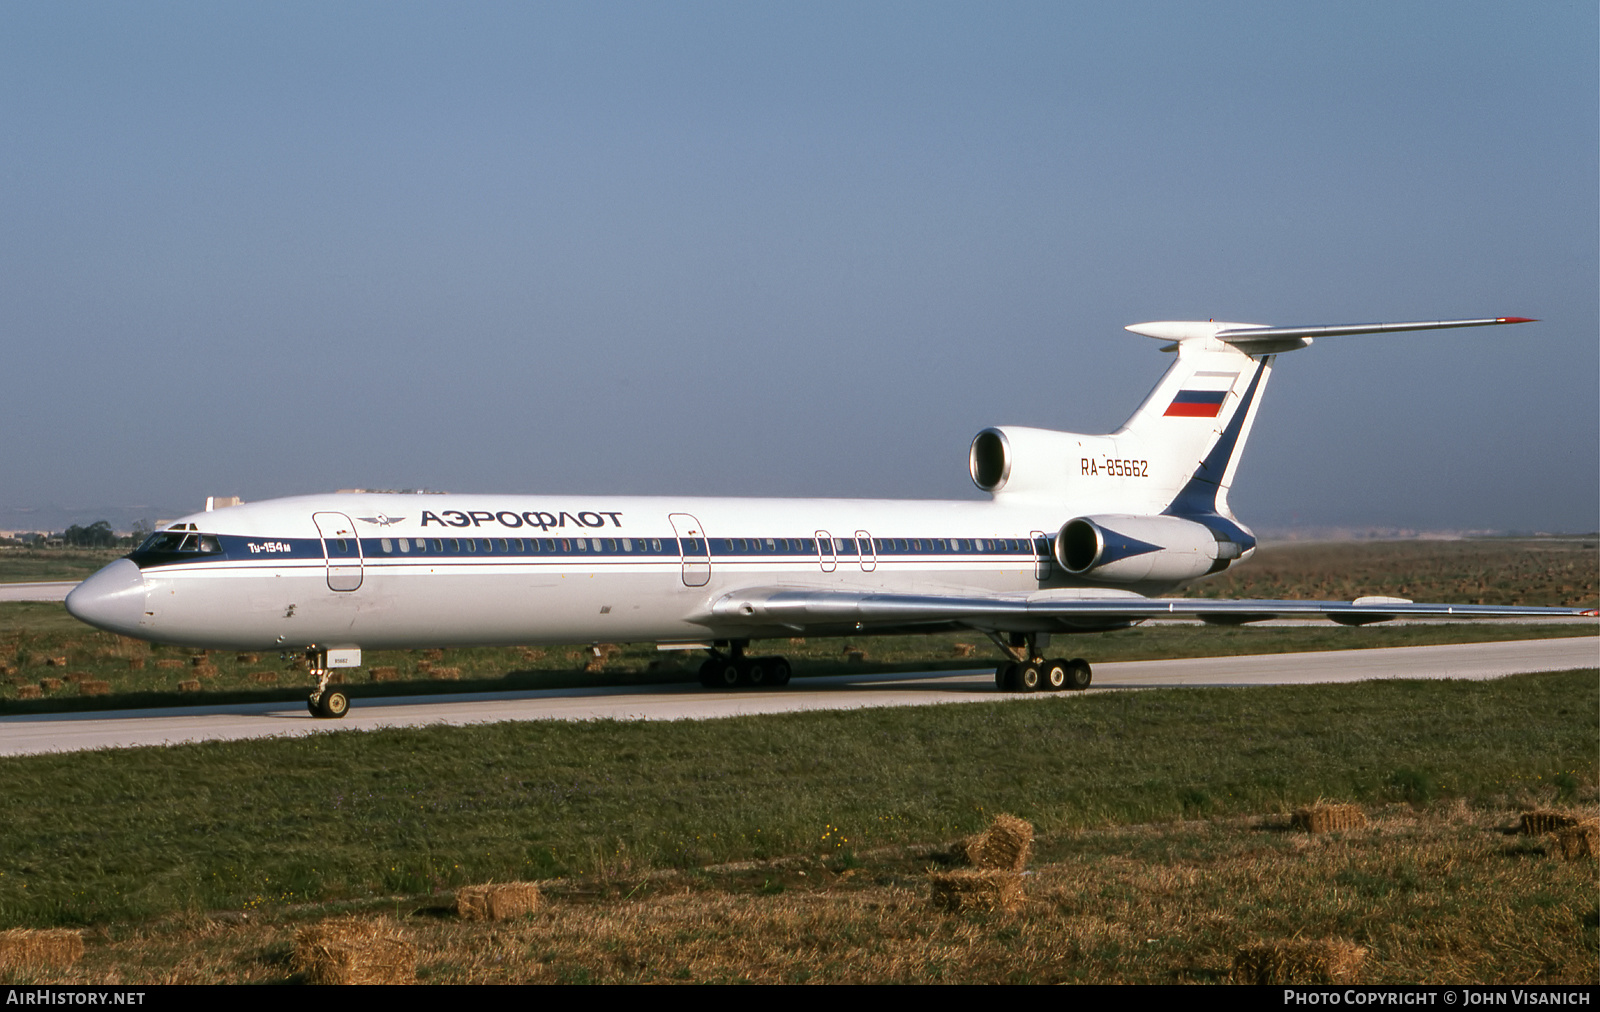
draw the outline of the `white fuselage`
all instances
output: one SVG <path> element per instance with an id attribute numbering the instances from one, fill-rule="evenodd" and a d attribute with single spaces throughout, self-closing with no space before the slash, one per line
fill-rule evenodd
<path id="1" fill-rule="evenodd" d="M 729 592 L 751 586 L 920 593 L 1018 594 L 1077 585 L 1096 595 L 1167 591 L 1171 584 L 1099 589 L 1069 577 L 1050 559 L 1050 538 L 1071 513 L 1059 507 L 1007 505 L 998 502 L 345 494 L 272 500 L 193 515 L 173 526 L 216 537 L 220 553 L 162 556 L 140 561 L 144 592 L 136 628 L 118 630 L 155 641 L 235 649 L 373 648 L 569 642 L 698 641 L 728 636 L 793 635 L 786 629 L 715 628 L 709 604 Z"/>

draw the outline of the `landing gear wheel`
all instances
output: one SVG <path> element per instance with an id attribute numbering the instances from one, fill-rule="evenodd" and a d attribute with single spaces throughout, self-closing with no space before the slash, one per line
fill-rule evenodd
<path id="1" fill-rule="evenodd" d="M 315 694 L 308 698 L 308 710 L 314 717 L 326 719 L 336 719 L 344 717 L 349 709 L 349 699 L 342 691 L 330 688 L 323 691 L 319 696 Z"/>
<path id="2" fill-rule="evenodd" d="M 1042 681 L 1042 688 L 1052 692 L 1060 691 L 1065 687 L 1067 680 L 1067 662 L 1060 660 L 1051 660 L 1045 662 L 1041 669 Z"/>
<path id="3" fill-rule="evenodd" d="M 709 658 L 701 664 L 699 671 L 700 684 L 706 688 L 715 688 L 720 686 L 720 671 L 719 666 L 721 662 L 716 658 Z"/>
<path id="4" fill-rule="evenodd" d="M 1023 692 L 1033 692 L 1039 690 L 1041 683 L 1041 670 L 1038 664 L 1031 662 L 1024 665 L 1019 665 L 1015 677 L 1017 690 Z"/>
<path id="5" fill-rule="evenodd" d="M 741 666 L 728 659 L 714 657 L 706 661 L 701 668 L 701 682 L 704 687 L 723 690 L 735 688 L 741 681 Z"/>
<path id="6" fill-rule="evenodd" d="M 792 673 L 791 664 L 783 657 L 779 656 L 766 659 L 768 675 L 768 684 L 774 687 L 782 687 L 789 683 Z"/>
<path id="7" fill-rule="evenodd" d="M 341 690 L 329 689 L 323 693 L 319 706 L 320 712 L 319 716 L 332 719 L 344 718 L 349 709 L 349 699 Z"/>
<path id="8" fill-rule="evenodd" d="M 755 658 L 744 661 L 741 665 L 740 682 L 753 688 L 764 688 L 768 683 L 768 658 Z"/>
<path id="9" fill-rule="evenodd" d="M 1015 691 L 1016 683 L 1016 674 L 1018 666 L 1015 662 L 1004 662 L 996 668 L 996 686 L 999 691 L 1007 692 Z"/>
<path id="10" fill-rule="evenodd" d="M 1088 688 L 1092 680 L 1092 671 L 1088 662 L 1079 657 L 1068 662 L 1066 666 L 1066 688 L 1075 691 L 1080 691 Z"/>

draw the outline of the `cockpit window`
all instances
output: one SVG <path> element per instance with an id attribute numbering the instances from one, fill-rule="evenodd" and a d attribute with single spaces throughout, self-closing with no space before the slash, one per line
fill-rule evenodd
<path id="1" fill-rule="evenodd" d="M 154 553 L 177 553 L 218 554 L 223 551 L 218 538 L 214 535 L 174 531 L 155 532 L 141 544 L 134 554 L 139 555 Z"/>

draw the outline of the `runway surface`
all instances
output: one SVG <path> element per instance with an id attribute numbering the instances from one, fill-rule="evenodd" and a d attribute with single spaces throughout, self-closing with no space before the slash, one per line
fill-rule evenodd
<path id="1" fill-rule="evenodd" d="M 53 602 L 64 601 L 68 593 L 77 586 L 79 581 L 56 582 L 0 583 L 0 602 L 38 601 Z"/>
<path id="2" fill-rule="evenodd" d="M 644 691 L 630 686 L 354 700 L 349 716 L 338 721 L 312 719 L 303 704 L 264 703 L 0 718 L 0 756 L 414 726 L 559 719 L 678 720 L 817 710 L 1011 700 L 1019 703 L 1061 696 L 1054 694 L 1010 695 L 995 691 L 992 668 L 979 671 L 837 676 L 797 680 L 785 689 L 767 692 L 706 690 L 696 685 L 668 685 Z M 1090 693 L 1179 686 L 1231 686 L 1326 683 L 1403 678 L 1484 680 L 1524 672 L 1600 667 L 1600 638 L 1582 637 L 1505 642 L 1097 664 Z"/>

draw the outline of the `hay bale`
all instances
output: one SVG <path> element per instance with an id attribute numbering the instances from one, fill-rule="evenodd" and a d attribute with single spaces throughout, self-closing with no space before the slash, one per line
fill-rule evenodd
<path id="1" fill-rule="evenodd" d="M 1017 817 L 1001 814 L 996 817 L 987 830 L 958 843 L 952 849 L 952 853 L 975 868 L 1016 872 L 1023 871 L 1030 856 L 1034 830 L 1031 824 Z"/>
<path id="2" fill-rule="evenodd" d="M 1021 875 L 1016 872 L 991 868 L 970 868 L 930 872 L 931 900 L 936 908 L 953 913 L 1002 911 L 1013 912 L 1021 908 L 1024 901 Z"/>
<path id="3" fill-rule="evenodd" d="M 85 671 L 74 671 L 66 673 L 63 677 L 65 681 L 74 684 L 78 684 L 90 680 L 92 677 L 90 673 Z"/>
<path id="4" fill-rule="evenodd" d="M 31 684 L 17 686 L 17 699 L 36 699 L 42 697 L 42 691 L 39 686 Z"/>
<path id="5" fill-rule="evenodd" d="M 434 667 L 430 673 L 432 678 L 442 680 L 459 680 L 461 676 L 461 669 L 458 667 Z"/>
<path id="6" fill-rule="evenodd" d="M 419 660 L 414 667 L 419 674 L 428 674 L 432 669 L 432 662 L 428 660 Z"/>
<path id="7" fill-rule="evenodd" d="M 1557 831 L 1557 837 L 1564 858 L 1571 860 L 1593 859 L 1600 855 L 1600 820 L 1586 820 Z"/>
<path id="8" fill-rule="evenodd" d="M 175 669 L 184 667 L 184 663 L 181 659 L 169 658 L 156 659 L 156 667 L 159 669 Z"/>
<path id="9" fill-rule="evenodd" d="M 79 691 L 81 696 L 91 696 L 108 695 L 111 689 L 109 681 L 91 680 L 86 680 L 79 683 Z"/>
<path id="10" fill-rule="evenodd" d="M 970 643 L 959 642 L 952 645 L 955 658 L 968 658 L 973 656 L 975 651 L 975 645 Z"/>
<path id="11" fill-rule="evenodd" d="M 443 649 L 428 649 L 423 652 L 423 657 L 429 661 L 437 661 L 443 659 Z"/>
<path id="12" fill-rule="evenodd" d="M 1367 953 L 1366 949 L 1343 940 L 1332 939 L 1317 941 L 1294 940 L 1272 943 L 1260 943 L 1244 947 L 1235 956 L 1232 969 L 1232 982 L 1243 984 L 1343 984 L 1354 983 Z"/>
<path id="13" fill-rule="evenodd" d="M 398 671 L 396 666 L 377 666 L 370 669 L 372 681 L 377 682 L 390 682 L 398 680 Z"/>
<path id="14" fill-rule="evenodd" d="M 456 892 L 456 915 L 467 920 L 504 920 L 529 913 L 537 909 L 541 901 L 540 890 L 534 882 L 496 883 L 463 887 Z"/>
<path id="15" fill-rule="evenodd" d="M 241 653 L 236 656 L 236 663 L 248 665 L 255 664 L 260 662 L 259 654 L 253 653 Z"/>
<path id="16" fill-rule="evenodd" d="M 1360 806 L 1341 804 L 1327 804 L 1320 801 L 1311 806 L 1295 810 L 1291 817 L 1291 829 L 1317 834 L 1363 828 L 1367 825 L 1367 818 Z"/>
<path id="17" fill-rule="evenodd" d="M 201 690 L 201 682 L 197 679 L 191 679 L 178 682 L 178 690 L 181 692 L 197 692 Z"/>
<path id="18" fill-rule="evenodd" d="M 57 657 L 48 657 L 45 661 L 45 666 L 50 667 L 65 667 L 68 659 L 64 656 Z"/>
<path id="19" fill-rule="evenodd" d="M 76 930 L 54 929 L 44 930 L 13 929 L 0 932 L 0 968 L 45 967 L 68 967 L 83 955 L 84 948 L 81 934 Z"/>
<path id="20" fill-rule="evenodd" d="M 218 669 L 212 664 L 206 663 L 194 666 L 193 671 L 196 677 L 203 679 L 212 679 L 216 678 L 218 674 Z"/>
<path id="21" fill-rule="evenodd" d="M 1521 814 L 1519 829 L 1522 834 L 1537 835 L 1556 832 L 1579 824 L 1581 820 L 1576 816 L 1565 812 L 1549 809 L 1538 809 Z"/>
<path id="22" fill-rule="evenodd" d="M 144 657 L 132 657 L 128 659 L 128 665 L 130 670 L 142 670 L 145 666 L 146 661 Z"/>
<path id="23" fill-rule="evenodd" d="M 309 984 L 393 984 L 410 982 L 415 979 L 416 949 L 393 922 L 386 919 L 368 920 L 356 917 L 329 919 L 302 929 L 297 933 L 293 964 L 295 970 L 303 974 Z"/>
<path id="24" fill-rule="evenodd" d="M 62 679 L 57 678 L 48 677 L 40 680 L 39 687 L 45 691 L 54 691 L 60 689 L 64 684 Z"/>

